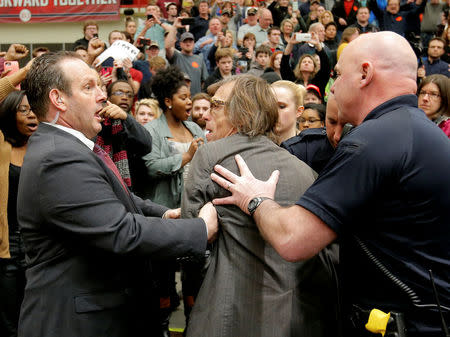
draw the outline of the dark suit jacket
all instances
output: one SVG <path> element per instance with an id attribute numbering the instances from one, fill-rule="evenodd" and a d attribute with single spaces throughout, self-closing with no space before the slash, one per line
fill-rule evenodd
<path id="1" fill-rule="evenodd" d="M 220 226 L 220 232 L 212 250 L 208 269 L 190 317 L 187 336 L 200 337 L 284 337 L 297 336 L 320 337 L 335 335 L 333 299 L 330 274 L 319 256 L 314 257 L 307 261 L 292 263 L 285 261 L 262 237 L 253 219 L 235 206 L 218 206 L 217 210 Z M 203 204 L 215 198 L 225 197 L 230 193 L 211 181 L 210 176 L 215 164 L 219 164 L 238 174 L 238 169 L 233 157 L 240 153 L 256 178 L 266 180 L 274 169 L 279 169 L 281 174 L 277 187 L 275 200 L 284 206 L 295 204 L 314 179 L 314 174 L 311 168 L 265 137 L 261 136 L 253 138 L 238 134 L 203 145 L 198 150 L 193 159 L 185 186 L 182 202 L 182 217 L 195 217 Z"/>
<path id="2" fill-rule="evenodd" d="M 29 266 L 26 272 L 27 281 L 20 319 L 19 337 L 101 337 L 143 336 L 141 329 L 145 324 L 139 299 L 145 297 L 141 290 L 145 288 L 142 284 L 146 279 L 144 262 L 148 262 L 148 257 L 160 258 L 194 254 L 203 256 L 206 244 L 206 228 L 202 219 L 186 220 L 161 220 L 161 216 L 167 208 L 139 198 L 124 189 L 112 171 L 84 144 L 70 133 L 42 123 L 30 139 L 20 179 L 18 203 L 19 217 Z"/>

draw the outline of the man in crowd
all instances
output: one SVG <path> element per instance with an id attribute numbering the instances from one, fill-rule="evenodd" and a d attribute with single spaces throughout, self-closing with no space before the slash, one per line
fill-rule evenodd
<path id="1" fill-rule="evenodd" d="M 199 93 L 192 97 L 192 120 L 202 128 L 202 130 L 205 130 L 205 127 L 206 123 L 204 117 L 207 113 L 209 113 L 211 105 L 211 98 L 208 94 L 204 93 Z"/>
<path id="2" fill-rule="evenodd" d="M 363 336 L 370 310 L 374 308 L 393 313 L 393 330 L 404 324 L 408 336 L 439 336 L 442 332 L 441 321 L 435 298 L 439 296 L 441 307 L 447 314 L 450 309 L 450 271 L 448 267 L 450 238 L 448 211 L 450 204 L 450 179 L 440 179 L 438 184 L 431 183 L 438 177 L 446 177 L 450 171 L 450 144 L 446 135 L 417 108 L 416 83 L 417 59 L 408 41 L 391 31 L 363 35 L 351 42 L 344 50 L 336 66 L 337 78 L 332 87 L 338 105 L 340 122 L 354 124 L 353 130 L 340 140 L 335 154 L 315 182 L 293 207 L 282 207 L 273 201 L 279 173 L 275 171 L 266 182 L 255 179 L 240 156 L 236 158 L 241 174 L 241 178 L 220 166 L 215 169 L 222 177 L 213 174 L 213 180 L 232 192 L 232 196 L 216 200 L 215 205 L 233 203 L 254 217 L 262 234 L 284 258 L 292 261 L 312 257 L 339 236 L 342 248 L 341 261 L 342 310 L 344 331 L 343 336 Z M 435 296 L 429 272 L 431 268 L 437 296 Z"/>
<path id="3" fill-rule="evenodd" d="M 202 84 L 208 76 L 207 68 L 204 60 L 201 55 L 194 55 L 193 51 L 194 49 L 194 37 L 192 33 L 186 32 L 181 35 L 179 43 L 181 48 L 181 52 L 175 49 L 176 35 L 176 29 L 173 27 L 169 32 L 167 37 L 166 54 L 169 63 L 177 65 L 181 71 L 187 73 L 191 81 L 190 91 L 192 96 L 200 92 L 201 92 Z"/>
<path id="4" fill-rule="evenodd" d="M 160 0 L 156 1 L 156 5 L 157 5 L 160 11 L 160 14 L 162 11 L 162 16 L 165 18 L 167 18 L 169 14 L 168 15 L 168 11 L 170 4 L 174 4 L 176 5 L 178 11 L 178 8 L 181 8 L 181 1 L 177 0 Z"/>
<path id="5" fill-rule="evenodd" d="M 352 24 L 351 27 L 355 27 L 359 29 L 361 33 L 375 32 L 379 31 L 377 27 L 369 23 L 370 11 L 367 7 L 359 7 L 356 14 L 356 23 Z"/>
<path id="6" fill-rule="evenodd" d="M 166 7 L 167 15 L 167 23 L 174 25 L 175 20 L 178 16 L 178 8 L 176 3 L 170 2 L 172 3 L 168 3 Z"/>
<path id="7" fill-rule="evenodd" d="M 125 37 L 121 31 L 117 30 L 112 30 L 108 35 L 108 42 L 110 47 L 115 41 L 121 40 L 125 40 Z"/>
<path id="8" fill-rule="evenodd" d="M 258 25 L 258 17 L 257 15 L 258 11 L 257 9 L 252 7 L 248 9 L 247 14 L 247 23 L 239 27 L 237 37 L 238 45 L 240 46 L 242 45 L 245 34 L 252 31 L 252 29 Z"/>
<path id="9" fill-rule="evenodd" d="M 312 43 L 306 42 L 302 44 L 295 44 L 292 53 L 291 64 L 293 68 L 296 66 L 300 58 L 304 54 L 316 54 L 316 47 Z M 322 23 L 318 22 L 313 24 L 309 27 L 308 33 L 313 34 L 317 36 L 322 47 L 328 57 L 330 64 L 332 64 L 333 59 L 332 53 L 328 47 L 324 44 L 325 38 L 325 29 Z"/>
<path id="10" fill-rule="evenodd" d="M 217 67 L 211 75 L 205 80 L 204 87 L 204 91 L 206 91 L 208 87 L 212 84 L 216 83 L 225 78 L 234 75 L 233 66 L 233 50 L 230 48 L 222 48 L 217 50 L 215 54 L 215 59 Z"/>
<path id="11" fill-rule="evenodd" d="M 334 20 L 337 24 L 338 28 L 338 32 L 341 32 L 346 28 L 356 22 L 356 18 L 357 10 L 361 7 L 361 3 L 357 0 L 339 0 L 334 4 L 332 11 L 334 18 Z"/>
<path id="12" fill-rule="evenodd" d="M 193 52 L 196 54 L 202 53 L 200 54 L 202 55 L 208 70 L 208 72 L 212 72 L 213 65 L 211 65 L 208 59 L 209 51 L 216 41 L 218 33 L 222 31 L 222 25 L 221 21 L 217 18 L 212 18 L 209 22 L 209 29 L 210 33 L 204 36 L 197 41 L 195 43 Z"/>
<path id="13" fill-rule="evenodd" d="M 267 32 L 273 22 L 272 15 L 271 11 L 265 8 L 261 8 L 259 12 L 259 16 L 258 25 L 255 25 L 249 32 L 253 33 L 255 35 L 256 39 L 256 47 L 260 46 L 263 43 L 267 41 Z"/>
<path id="14" fill-rule="evenodd" d="M 98 37 L 98 24 L 94 21 L 90 20 L 85 22 L 83 27 L 83 31 L 84 37 L 76 41 L 75 42 L 73 47 L 74 49 L 78 46 L 81 45 L 87 48 L 88 48 L 89 41 L 94 37 Z"/>
<path id="15" fill-rule="evenodd" d="M 177 212 L 136 197 L 126 187 L 111 159 L 90 140 L 101 130 L 101 115 L 106 97 L 98 84 L 98 75 L 84 62 L 72 53 L 46 54 L 35 60 L 27 78 L 27 94 L 31 106 L 41 123 L 29 143 L 26 157 L 22 169 L 18 195 L 18 206 L 21 210 L 19 218 L 28 261 L 27 280 L 19 327 L 19 336 L 112 336 L 146 336 L 152 331 L 149 322 L 152 317 L 149 311 L 149 258 L 163 258 L 184 255 L 204 255 L 207 237 L 211 238 L 216 230 L 207 207 L 200 214 L 206 221 L 206 227 L 203 219 L 181 220 L 160 219 L 176 216 Z"/>
<path id="16" fill-rule="evenodd" d="M 160 48 L 164 50 L 165 43 L 164 38 L 165 32 L 168 31 L 171 26 L 170 24 L 162 22 L 160 18 L 160 8 L 155 5 L 149 5 L 146 9 L 146 16 L 152 15 L 151 19 L 148 19 L 138 27 L 134 38 L 135 42 L 139 37 L 143 37 L 157 42 Z"/>
<path id="17" fill-rule="evenodd" d="M 255 51 L 255 61 L 252 62 L 250 69 L 247 73 L 253 75 L 257 76 L 261 76 L 264 72 L 264 71 L 269 65 L 270 58 L 271 54 L 271 52 L 270 48 L 266 45 L 262 45 L 258 47 L 257 47 Z"/>
<path id="18" fill-rule="evenodd" d="M 208 31 L 209 25 L 210 16 L 209 13 L 209 5 L 207 0 L 201 0 L 198 5 L 199 15 L 195 17 L 195 21 L 190 30 L 190 32 L 194 35 L 195 41 L 199 40 L 201 37 L 205 36 L 207 31 Z"/>
<path id="19" fill-rule="evenodd" d="M 434 74 L 441 74 L 450 77 L 450 65 L 441 59 L 441 57 L 445 51 L 445 40 L 439 37 L 435 37 L 430 40 L 427 51 L 428 57 L 422 59 L 423 66 L 418 72 L 418 77 L 422 78 Z"/>
<path id="20" fill-rule="evenodd" d="M 150 135 L 141 124 L 138 123 L 131 114 L 131 110 L 134 97 L 133 89 L 127 81 L 119 80 L 110 84 L 107 91 L 108 101 L 103 113 L 102 130 L 98 133 L 95 143 L 101 147 L 111 157 L 119 172 L 122 178 L 130 189 L 139 196 L 145 185 L 150 183 L 144 162 L 141 158 L 151 151 L 151 147 L 152 143 Z"/>
<path id="21" fill-rule="evenodd" d="M 416 20 L 418 15 L 423 9 L 426 4 L 426 0 L 419 0 L 417 5 L 415 1 L 409 2 L 404 6 L 401 7 L 400 0 L 388 0 L 387 3 L 386 10 L 383 11 L 379 6 L 376 0 L 368 0 L 368 8 L 374 13 L 379 23 L 380 30 L 385 31 L 392 31 L 404 36 L 405 36 L 412 22 Z"/>
<path id="22" fill-rule="evenodd" d="M 284 51 L 284 46 L 280 38 L 281 34 L 280 28 L 275 26 L 268 29 L 268 36 L 267 45 L 271 50 L 272 54 L 276 51 Z"/>
<path id="23" fill-rule="evenodd" d="M 442 19 L 441 18 L 445 5 L 445 3 L 438 0 L 431 0 L 427 1 L 425 0 L 421 0 L 427 2 L 425 6 L 422 19 L 420 25 L 420 32 L 422 44 L 424 47 L 427 46 L 431 38 L 436 35 L 437 29 L 438 24 L 440 24 Z"/>

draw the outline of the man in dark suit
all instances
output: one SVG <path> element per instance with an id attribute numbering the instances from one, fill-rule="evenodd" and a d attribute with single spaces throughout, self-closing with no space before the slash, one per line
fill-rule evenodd
<path id="1" fill-rule="evenodd" d="M 21 175 L 18 200 L 19 220 L 23 233 L 28 266 L 26 274 L 27 281 L 19 326 L 19 336 L 27 337 L 114 336 L 150 336 L 148 306 L 148 280 L 148 259 L 204 254 L 207 238 L 211 238 L 217 229 L 207 206 L 200 214 L 200 218 L 188 220 L 171 220 L 177 212 L 137 197 L 128 191 L 111 160 L 90 141 L 101 129 L 102 104 L 106 98 L 97 83 L 98 74 L 72 53 L 63 52 L 56 54 L 48 54 L 36 59 L 27 77 L 29 103 L 42 123 L 29 144 Z"/>

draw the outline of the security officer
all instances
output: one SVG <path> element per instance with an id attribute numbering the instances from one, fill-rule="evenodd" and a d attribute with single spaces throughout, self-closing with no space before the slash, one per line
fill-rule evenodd
<path id="1" fill-rule="evenodd" d="M 314 255 L 335 239 L 340 237 L 342 274 L 340 279 L 343 289 L 343 336 L 362 336 L 365 329 L 375 333 L 383 333 L 383 329 L 390 329 L 390 324 L 365 324 L 362 315 L 374 307 L 393 314 L 396 336 L 441 336 L 450 310 L 450 238 L 448 210 L 450 206 L 450 141 L 417 107 L 416 86 L 417 59 L 408 42 L 398 34 L 391 32 L 380 32 L 361 36 L 350 43 L 343 52 L 336 67 L 338 76 L 332 88 L 338 104 L 340 122 L 356 126 L 340 142 L 333 157 L 314 183 L 294 206 L 284 208 L 272 201 L 279 173 L 275 170 L 266 182 L 254 178 L 240 155 L 235 158 L 241 173 L 240 177 L 218 165 L 214 168 L 220 175 L 212 175 L 212 179 L 233 194 L 229 197 L 214 200 L 215 204 L 235 204 L 254 218 L 263 236 L 286 259 L 291 261 L 305 259 Z M 438 297 L 444 320 L 440 316 L 436 299 Z M 430 278 L 429 269 L 435 275 Z"/>

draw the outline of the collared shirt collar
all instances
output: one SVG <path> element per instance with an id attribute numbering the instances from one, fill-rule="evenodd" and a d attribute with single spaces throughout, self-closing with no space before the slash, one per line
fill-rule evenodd
<path id="1" fill-rule="evenodd" d="M 47 122 L 42 122 L 45 124 L 55 127 L 64 131 L 71 134 L 77 138 L 90 149 L 93 150 L 94 146 L 94 142 L 86 137 L 85 136 L 85 135 L 78 131 L 74 129 L 66 127 L 61 125 L 55 124 L 51 124 Z"/>
<path id="2" fill-rule="evenodd" d="M 373 119 L 379 118 L 386 113 L 391 112 L 401 107 L 409 106 L 417 108 L 418 105 L 417 96 L 412 94 L 404 95 L 393 98 L 385 102 L 378 106 L 369 113 L 366 117 L 363 122 Z"/>

